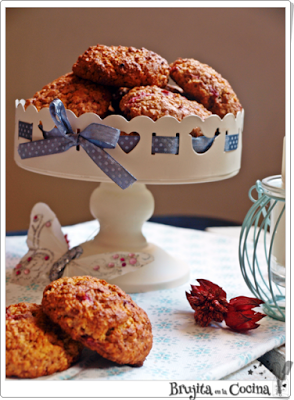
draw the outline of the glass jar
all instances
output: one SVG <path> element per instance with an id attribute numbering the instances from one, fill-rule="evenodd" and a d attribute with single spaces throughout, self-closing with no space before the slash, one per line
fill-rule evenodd
<path id="1" fill-rule="evenodd" d="M 286 273 L 285 262 L 285 191 L 281 175 L 275 175 L 256 182 L 249 191 L 249 197 L 253 203 L 244 219 L 241 230 L 239 241 L 239 261 L 242 274 L 246 284 L 254 296 L 264 301 L 263 308 L 266 314 L 276 319 L 285 321 L 285 277 Z M 251 193 L 256 190 L 258 197 L 256 200 Z"/>
<path id="2" fill-rule="evenodd" d="M 272 280 L 279 285 L 285 287 L 285 277 L 286 273 L 285 266 L 285 190 L 280 174 L 263 179 L 261 184 L 264 194 L 271 198 L 270 207 L 271 207 L 270 220 L 270 236 L 271 238 L 270 261 Z"/>

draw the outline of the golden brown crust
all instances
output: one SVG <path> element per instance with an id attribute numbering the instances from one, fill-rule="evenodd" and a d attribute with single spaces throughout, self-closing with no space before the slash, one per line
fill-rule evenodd
<path id="1" fill-rule="evenodd" d="M 228 113 L 232 113 L 236 116 L 237 112 L 242 110 L 242 107 L 236 95 L 228 81 L 223 78 L 219 73 L 209 66 L 193 59 L 185 59 L 179 58 L 170 65 L 170 75 L 175 82 L 192 98 L 204 105 L 211 112 L 218 115 L 222 118 Z"/>
<path id="2" fill-rule="evenodd" d="M 92 112 L 98 115 L 102 118 L 106 115 L 111 102 L 111 92 L 108 88 L 90 81 L 77 77 L 71 72 L 62 76 L 45 86 L 39 91 L 34 94 L 33 98 L 26 100 L 25 108 L 32 104 L 39 110 L 45 107 L 49 107 L 50 103 L 55 99 L 60 99 L 63 103 L 66 109 L 73 111 L 77 117 L 88 112 Z"/>
<path id="3" fill-rule="evenodd" d="M 51 374 L 58 371 L 62 371 L 70 367 L 71 364 L 77 360 L 83 347 L 79 342 L 75 342 L 71 337 L 64 332 L 43 313 L 41 305 L 30 303 L 19 303 L 6 308 L 6 376 L 12 376 L 22 378 L 34 378 Z"/>
<path id="4" fill-rule="evenodd" d="M 42 304 L 45 313 L 75 340 L 79 341 L 89 348 L 97 352 L 104 357 L 119 364 L 142 365 L 152 346 L 152 331 L 151 324 L 147 315 L 128 295 L 115 285 L 109 284 L 103 280 L 88 276 L 80 277 L 65 277 L 52 282 L 44 289 Z"/>
<path id="5" fill-rule="evenodd" d="M 154 86 L 142 86 L 140 87 L 136 87 L 130 90 L 120 101 L 120 108 L 124 115 L 129 119 L 133 118 L 140 115 L 144 115 L 149 117 L 155 121 L 161 117 L 169 115 L 174 117 L 180 121 L 185 117 L 189 115 L 197 115 L 203 119 L 203 120 L 212 114 L 202 105 L 197 102 L 189 100 L 180 94 L 171 92 L 171 91 Z M 194 128 L 192 135 L 195 136 L 200 136 L 200 129 Z"/>
<path id="6" fill-rule="evenodd" d="M 169 70 L 169 65 L 167 61 L 159 55 L 144 48 L 138 49 L 133 47 L 117 46 L 107 46 L 98 44 L 98 45 L 89 47 L 83 54 L 79 56 L 77 62 L 73 65 L 72 69 L 75 74 L 81 77 L 101 84 L 119 87 L 123 86 L 130 87 L 145 85 L 156 85 L 163 88 L 168 82 Z"/>

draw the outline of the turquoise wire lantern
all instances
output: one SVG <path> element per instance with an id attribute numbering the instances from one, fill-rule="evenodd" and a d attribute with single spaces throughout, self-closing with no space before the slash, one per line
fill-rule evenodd
<path id="1" fill-rule="evenodd" d="M 285 190 L 282 183 L 281 175 L 277 175 L 256 182 L 256 184 L 249 189 L 249 198 L 254 203 L 248 212 L 243 222 L 240 235 L 239 244 L 239 259 L 242 275 L 248 287 L 254 296 L 264 301 L 263 308 L 265 313 L 271 317 L 280 320 L 285 321 Z M 275 254 L 278 245 L 279 254 L 282 255 L 282 262 L 277 258 Z M 258 195 L 257 199 L 253 198 L 252 193 L 255 188 Z"/>

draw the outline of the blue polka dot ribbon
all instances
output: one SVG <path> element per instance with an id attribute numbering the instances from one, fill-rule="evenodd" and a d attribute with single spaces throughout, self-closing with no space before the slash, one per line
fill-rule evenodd
<path id="1" fill-rule="evenodd" d="M 175 154 L 179 154 L 179 136 L 171 137 L 157 136 L 153 135 L 152 140 L 152 154 L 158 153 Z M 212 138 L 207 137 L 203 136 L 196 137 L 192 137 L 192 146 L 195 152 L 200 153 L 204 153 L 209 150 L 213 143 L 217 135 Z M 232 151 L 237 149 L 238 145 L 238 140 L 239 136 L 237 133 L 232 135 L 226 135 L 225 140 L 225 144 L 224 151 L 227 152 Z"/>
<path id="2" fill-rule="evenodd" d="M 203 136 L 195 137 L 192 138 L 192 145 L 194 150 L 198 153 L 204 153 L 209 150 L 217 136 L 217 135 L 212 138 L 207 137 Z M 224 151 L 227 152 L 235 150 L 238 148 L 239 136 L 239 134 L 234 134 L 230 135 L 225 135 L 225 140 Z"/>
<path id="3" fill-rule="evenodd" d="M 152 141 L 152 154 L 160 153 L 162 154 L 166 153 L 167 154 L 178 154 L 179 150 L 179 134 L 175 137 L 155 136 L 157 135 L 153 134 Z"/>
<path id="4" fill-rule="evenodd" d="M 195 152 L 200 153 L 205 153 L 212 145 L 215 139 L 215 137 L 211 138 L 204 136 L 200 136 L 198 137 L 192 137 L 192 145 Z"/>
<path id="5" fill-rule="evenodd" d="M 32 140 L 33 123 L 28 123 L 20 121 L 19 122 L 19 137 L 22 137 L 27 139 Z"/>
<path id="6" fill-rule="evenodd" d="M 140 140 L 140 136 L 139 135 L 135 136 L 124 135 L 120 135 L 118 142 L 119 146 L 121 147 L 124 152 L 128 154 L 129 152 L 133 150 Z"/>
<path id="7" fill-rule="evenodd" d="M 238 142 L 239 136 L 238 134 L 233 134 L 231 135 L 226 135 L 225 142 L 225 152 L 236 150 L 238 146 Z"/>
<path id="8" fill-rule="evenodd" d="M 74 133 L 70 124 L 67 118 L 65 108 L 61 100 L 57 99 L 50 103 L 49 110 L 52 118 L 56 126 L 50 131 L 46 132 L 39 126 L 43 133 L 44 139 L 20 144 L 18 148 L 19 155 L 23 159 L 53 154 L 65 152 L 72 147 L 81 145 L 81 146 L 100 169 L 113 181 L 124 190 L 135 182 L 136 178 L 132 175 L 106 152 L 104 148 L 115 149 L 120 136 L 120 130 L 100 124 L 94 123 L 90 124 L 81 133 Z"/>

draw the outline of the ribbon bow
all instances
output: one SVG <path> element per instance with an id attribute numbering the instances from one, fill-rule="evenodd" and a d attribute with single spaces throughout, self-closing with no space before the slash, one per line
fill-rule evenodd
<path id="1" fill-rule="evenodd" d="M 50 103 L 49 110 L 52 118 L 56 126 L 50 131 L 46 132 L 39 126 L 43 133 L 44 139 L 26 143 L 19 144 L 18 151 L 21 158 L 23 159 L 58 153 L 62 153 L 72 147 L 81 145 L 90 157 L 105 174 L 124 190 L 135 182 L 136 178 L 132 175 L 106 152 L 104 148 L 115 149 L 120 136 L 120 130 L 100 124 L 92 123 L 85 128 L 81 133 L 74 133 L 66 115 L 66 110 L 61 100 L 56 99 Z"/>

